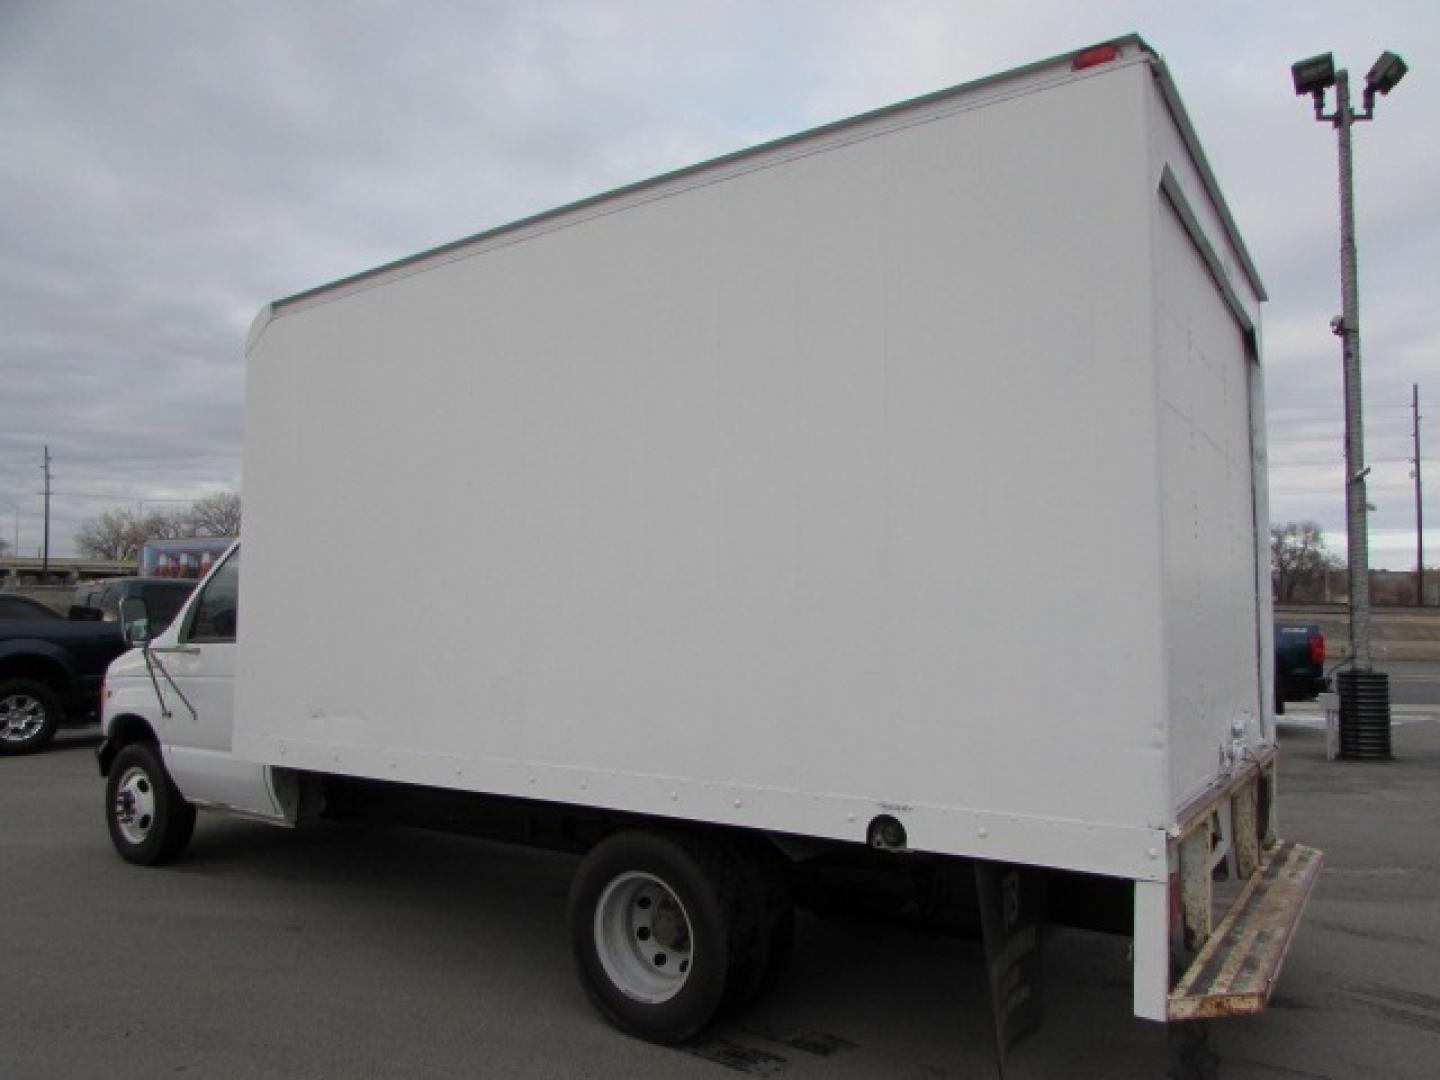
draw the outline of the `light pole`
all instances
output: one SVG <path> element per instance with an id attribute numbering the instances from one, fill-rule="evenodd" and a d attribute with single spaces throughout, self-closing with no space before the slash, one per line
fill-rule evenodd
<path id="1" fill-rule="evenodd" d="M 1399 55 L 1385 50 L 1366 75 L 1362 112 L 1356 113 L 1351 105 L 1348 71 L 1335 69 L 1333 56 L 1327 53 L 1292 64 L 1292 77 L 1296 95 L 1313 97 L 1316 120 L 1334 125 L 1338 138 L 1340 195 L 1342 314 L 1331 321 L 1331 329 L 1343 341 L 1347 528 L 1351 655 L 1349 668 L 1338 675 L 1341 704 L 1341 755 L 1354 758 L 1387 758 L 1391 756 L 1388 675 L 1374 671 L 1371 649 L 1366 478 L 1369 472 L 1364 461 L 1359 303 L 1354 219 L 1351 129 L 1355 122 L 1373 120 L 1376 94 L 1387 95 L 1406 74 L 1407 67 Z M 1333 85 L 1337 93 L 1334 113 L 1325 113 L 1326 91 Z"/>

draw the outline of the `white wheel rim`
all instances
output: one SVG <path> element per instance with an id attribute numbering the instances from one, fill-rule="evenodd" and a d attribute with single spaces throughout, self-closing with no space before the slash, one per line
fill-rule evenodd
<path id="1" fill-rule="evenodd" d="M 132 765 L 121 777 L 117 787 L 113 811 L 118 829 L 127 842 L 136 845 L 142 844 L 149 835 L 155 819 L 155 798 L 153 781 L 145 769 Z"/>
<path id="2" fill-rule="evenodd" d="M 6 741 L 23 742 L 34 737 L 42 727 L 45 719 L 45 711 L 41 701 L 27 694 L 17 693 L 0 700 L 0 738 Z"/>
<path id="3" fill-rule="evenodd" d="M 671 1000 L 687 983 L 694 961 L 694 941 L 688 914 L 676 894 L 658 878 L 644 872 L 628 872 L 613 879 L 601 895 L 594 914 L 594 937 L 597 954 L 610 981 L 626 996 L 649 1005 Z"/>

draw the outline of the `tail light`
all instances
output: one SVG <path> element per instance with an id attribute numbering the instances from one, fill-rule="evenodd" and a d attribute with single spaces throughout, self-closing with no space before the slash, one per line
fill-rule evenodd
<path id="1" fill-rule="evenodd" d="M 1308 637 L 1311 665 L 1323 666 L 1325 659 L 1325 640 L 1323 635 L 1315 634 Z"/>

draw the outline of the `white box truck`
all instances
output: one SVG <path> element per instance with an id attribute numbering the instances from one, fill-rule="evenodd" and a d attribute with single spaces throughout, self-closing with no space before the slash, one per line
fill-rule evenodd
<path id="1" fill-rule="evenodd" d="M 826 867 L 873 875 L 913 900 L 967 880 L 989 937 L 1000 1017 L 1023 1026 L 1039 920 L 1061 920 L 1133 934 L 1135 1014 L 1163 1021 L 1262 1008 L 1321 863 L 1318 851 L 1278 840 L 1258 279 L 1163 62 L 1132 36 L 793 136 L 548 212 L 269 305 L 248 340 L 244 537 L 168 631 L 149 641 L 137 609 L 126 628 L 142 645 L 110 670 L 101 756 L 112 836 L 122 855 L 143 864 L 179 854 L 199 805 L 294 825 L 318 814 L 361 813 L 583 852 L 570 902 L 570 930 L 583 983 L 603 1013 L 627 1032 L 681 1040 L 762 985 L 793 932 L 793 902 L 834 900 Z M 1222 912 L 1210 882 L 1227 871 L 1244 891 Z"/>

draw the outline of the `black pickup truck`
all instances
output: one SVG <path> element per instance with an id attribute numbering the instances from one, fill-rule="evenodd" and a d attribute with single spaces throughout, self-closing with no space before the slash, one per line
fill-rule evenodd
<path id="1" fill-rule="evenodd" d="M 60 725 L 87 723 L 97 718 L 105 672 L 110 662 L 126 649 L 113 611 L 124 595 L 142 595 L 157 613 L 156 625 L 164 625 L 184 601 L 196 582 L 129 578 L 112 580 L 78 590 L 68 619 L 20 596 L 0 596 L 0 757 L 33 752 L 49 743 Z"/>
<path id="2" fill-rule="evenodd" d="M 116 622 L 70 620 L 58 616 L 52 619 L 0 619 L 0 757 L 36 751 L 48 743 L 62 723 L 85 723 L 98 712 L 103 677 L 110 661 L 126 649 Z"/>
<path id="3" fill-rule="evenodd" d="M 1325 651 L 1325 639 L 1320 626 L 1316 624 L 1276 622 L 1274 627 L 1275 683 L 1275 713 L 1283 714 L 1285 701 L 1310 701 L 1329 689 L 1329 679 L 1324 675 Z"/>

